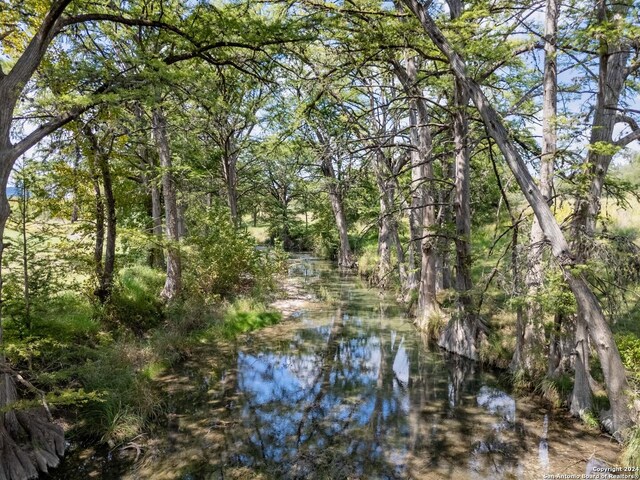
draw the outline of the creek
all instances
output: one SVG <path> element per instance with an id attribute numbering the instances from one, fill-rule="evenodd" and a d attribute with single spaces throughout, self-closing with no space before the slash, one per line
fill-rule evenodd
<path id="1" fill-rule="evenodd" d="M 542 479 L 546 475 L 585 475 L 595 467 L 615 463 L 619 450 L 614 442 L 533 398 L 518 398 L 511 393 L 504 373 L 447 354 L 428 344 L 390 297 L 365 287 L 356 276 L 341 274 L 332 263 L 302 255 L 292 259 L 288 281 L 320 301 L 303 303 L 288 321 L 243 336 L 224 353 L 201 351 L 162 378 L 167 394 L 168 417 L 139 448 L 136 442 L 110 452 L 76 447 L 70 451 L 60 468 L 46 478 L 72 480 L 81 478 L 218 479 L 228 478 L 265 479 L 396 479 Z"/>

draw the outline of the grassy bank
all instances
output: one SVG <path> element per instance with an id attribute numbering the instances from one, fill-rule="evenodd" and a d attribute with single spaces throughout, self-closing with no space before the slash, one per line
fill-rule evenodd
<path id="1" fill-rule="evenodd" d="M 44 311 L 33 319 L 29 330 L 10 319 L 6 324 L 7 354 L 12 364 L 29 378 L 33 384 L 46 391 L 49 403 L 64 420 L 68 439 L 82 442 L 103 442 L 112 447 L 124 444 L 146 432 L 166 415 L 162 391 L 156 379 L 173 366 L 192 355 L 204 345 L 215 356 L 219 343 L 232 341 L 239 335 L 280 321 L 282 315 L 268 309 L 263 302 L 247 297 L 238 297 L 232 301 L 208 301 L 192 294 L 167 307 L 158 301 L 158 293 L 164 280 L 163 273 L 141 266 L 136 266 L 119 271 L 117 287 L 108 306 L 98 306 L 90 301 L 90 297 L 67 292 L 55 296 Z"/>

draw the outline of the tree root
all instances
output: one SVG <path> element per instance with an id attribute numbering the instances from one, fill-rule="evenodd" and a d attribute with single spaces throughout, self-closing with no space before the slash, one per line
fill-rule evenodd
<path id="1" fill-rule="evenodd" d="M 4 427 L 0 425 L 0 480 L 24 480 L 37 478 L 38 474 L 33 461 L 24 451 L 12 438 L 8 431 Z"/>
<path id="2" fill-rule="evenodd" d="M 29 436 L 33 450 L 33 454 L 40 471 L 47 473 L 48 468 L 54 468 L 59 465 L 60 459 L 64 454 L 65 447 L 64 440 L 64 433 L 62 427 L 53 423 L 48 422 L 39 415 L 31 411 L 22 411 L 17 413 L 17 417 L 20 424 L 24 430 Z"/>
<path id="3" fill-rule="evenodd" d="M 44 394 L 20 376 L 18 381 L 33 391 L 42 393 L 43 408 L 24 410 L 12 410 L 0 415 L 0 480 L 24 480 L 37 478 L 39 471 L 47 473 L 49 469 L 58 466 L 65 450 L 64 433 L 62 427 L 49 421 L 50 413 L 44 399 Z M 7 372 L 6 365 L 2 365 L 4 373 L 0 373 L 0 408 L 10 407 L 17 399 L 17 393 L 14 380 L 15 376 Z"/>
<path id="4" fill-rule="evenodd" d="M 461 318 L 452 318 L 438 340 L 438 345 L 447 351 L 474 360 L 478 360 L 478 355 L 476 345 L 478 328 L 473 319 L 468 316 Z"/>

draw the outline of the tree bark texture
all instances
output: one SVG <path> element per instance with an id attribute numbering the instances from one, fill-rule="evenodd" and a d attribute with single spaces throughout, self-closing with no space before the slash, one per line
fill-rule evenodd
<path id="1" fill-rule="evenodd" d="M 586 194 L 579 194 L 575 202 L 572 230 L 572 247 L 578 263 L 583 264 L 589 260 L 596 231 L 596 225 L 605 178 L 613 156 L 612 152 L 614 127 L 617 122 L 617 110 L 624 87 L 627 74 L 625 68 L 630 55 L 628 47 L 618 40 L 600 40 L 598 91 L 592 124 L 589 149 L 586 160 L 588 189 Z M 574 362 L 575 378 L 571 409 L 573 415 L 581 415 L 583 411 L 591 408 L 591 391 L 590 387 L 589 356 L 590 352 L 587 320 L 580 308 L 575 318 L 575 327 L 574 352 L 576 361 Z M 598 0 L 596 14 L 598 22 L 611 21 L 610 15 L 625 15 L 629 7 L 622 2 L 608 10 L 604 0 Z"/>
<path id="2" fill-rule="evenodd" d="M 420 266 L 414 279 L 410 279 L 410 287 L 412 281 L 418 281 L 418 306 L 416 314 L 416 323 L 421 330 L 428 330 L 431 316 L 440 310 L 436 299 L 438 250 L 436 246 L 436 238 L 432 236 L 437 224 L 435 205 L 434 179 L 432 152 L 432 139 L 429 124 L 429 107 L 416 83 L 417 77 L 416 57 L 408 57 L 406 69 L 396 63 L 394 69 L 409 99 L 409 120 L 410 126 L 412 183 L 411 184 L 412 200 L 409 219 L 411 237 L 410 252 L 414 251 L 420 260 Z"/>
<path id="3" fill-rule="evenodd" d="M 138 156 L 141 161 L 141 166 L 143 185 L 149 197 L 150 202 L 148 211 L 152 236 L 152 244 L 149 249 L 149 264 L 152 268 L 165 269 L 166 267 L 161 245 L 163 244 L 162 197 L 161 187 L 159 181 L 160 177 L 155 156 L 151 151 L 147 143 L 146 133 L 140 140 L 140 144 L 138 147 Z M 142 129 L 147 125 L 143 108 L 140 104 L 134 104 L 134 113 Z"/>
<path id="4" fill-rule="evenodd" d="M 341 268 L 352 269 L 357 265 L 349 243 L 348 232 L 348 226 L 345 213 L 344 212 L 343 201 L 339 186 L 339 181 L 332 163 L 331 156 L 331 148 L 322 132 L 317 130 L 316 135 L 322 148 L 320 170 L 326 181 L 329 199 L 339 236 L 339 242 L 338 263 Z"/>
<path id="5" fill-rule="evenodd" d="M 234 225 L 239 226 L 238 200 L 237 183 L 237 165 L 238 153 L 231 136 L 229 136 L 224 145 L 224 152 L 222 160 L 223 172 L 223 177 L 225 182 L 227 197 L 227 201 L 230 211 L 231 218 Z"/>
<path id="6" fill-rule="evenodd" d="M 411 98 L 409 102 L 409 121 L 411 149 L 410 155 L 411 169 L 411 182 L 410 186 L 411 196 L 411 203 L 409 213 L 409 222 L 410 240 L 408 252 L 409 266 L 409 287 L 410 293 L 419 289 L 421 274 L 421 239 L 423 234 L 426 198 L 426 158 L 423 138 L 425 126 L 420 126 L 417 108 L 417 99 Z M 407 61 L 408 76 L 415 82 L 415 57 L 410 57 Z M 405 93 L 410 94 L 406 88 Z"/>
<path id="7" fill-rule="evenodd" d="M 148 188 L 150 193 L 151 203 L 151 215 L 153 240 L 156 244 L 151 247 L 151 266 L 155 268 L 166 268 L 165 263 L 160 245 L 162 245 L 164 233 L 163 232 L 162 209 L 162 193 L 160 184 L 158 182 L 157 173 L 157 166 L 152 156 L 148 156 Z"/>
<path id="8" fill-rule="evenodd" d="M 478 326 L 476 316 L 473 311 L 471 270 L 470 232 L 471 228 L 470 207 L 470 159 L 467 141 L 468 133 L 468 120 L 466 110 L 468 99 L 463 83 L 456 77 L 453 107 L 453 123 L 455 152 L 454 203 L 456 234 L 455 238 L 456 258 L 456 270 L 457 312 L 450 320 L 438 342 L 439 346 L 451 352 L 474 360 L 478 360 L 477 351 Z"/>
<path id="9" fill-rule="evenodd" d="M 372 283 L 381 288 L 386 288 L 389 284 L 392 270 L 391 255 L 392 237 L 391 233 L 390 220 L 391 211 L 389 211 L 386 191 L 387 187 L 384 177 L 383 167 L 376 161 L 376 177 L 379 189 L 380 200 L 379 198 L 380 210 L 378 221 L 378 263 L 375 275 Z"/>

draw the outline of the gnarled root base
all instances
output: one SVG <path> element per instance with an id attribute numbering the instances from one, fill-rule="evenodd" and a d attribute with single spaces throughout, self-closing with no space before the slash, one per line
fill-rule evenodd
<path id="1" fill-rule="evenodd" d="M 439 346 L 449 352 L 474 360 L 478 360 L 477 344 L 478 329 L 475 321 L 470 315 L 466 315 L 461 318 L 455 317 L 451 319 L 437 342 Z"/>
<path id="2" fill-rule="evenodd" d="M 37 478 L 38 474 L 33 461 L 23 450 L 20 446 L 18 446 L 4 426 L 0 426 L 0 480 L 20 480 Z"/>
<path id="3" fill-rule="evenodd" d="M 26 411 L 11 411 L 0 415 L 0 480 L 22 480 L 38 478 L 38 471 L 46 473 L 48 469 L 56 467 L 65 451 L 64 434 L 62 427 L 48 421 L 44 409 L 33 409 Z M 15 383 L 9 374 L 0 374 L 0 409 L 14 403 L 17 396 Z"/>

